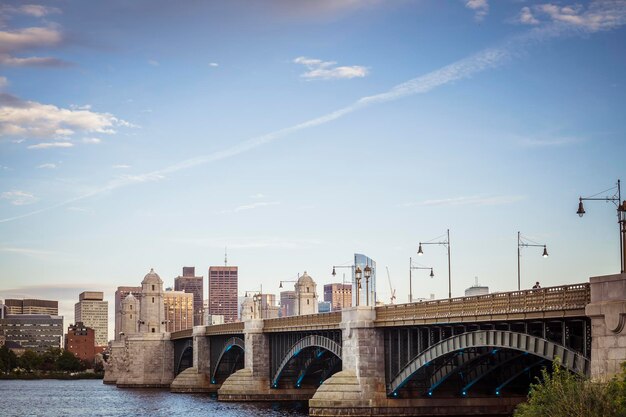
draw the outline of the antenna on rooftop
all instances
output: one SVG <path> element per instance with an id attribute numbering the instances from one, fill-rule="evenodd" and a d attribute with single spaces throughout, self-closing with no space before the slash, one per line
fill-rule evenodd
<path id="1" fill-rule="evenodd" d="M 227 248 L 225 245 L 225 252 L 224 263 L 226 267 L 227 265 Z"/>

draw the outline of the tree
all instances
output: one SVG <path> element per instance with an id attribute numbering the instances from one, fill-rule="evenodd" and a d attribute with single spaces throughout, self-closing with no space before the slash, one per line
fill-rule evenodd
<path id="1" fill-rule="evenodd" d="M 57 360 L 61 355 L 61 348 L 55 348 L 51 347 L 42 354 L 42 359 L 41 370 L 46 371 L 53 371 L 57 370 Z"/>
<path id="2" fill-rule="evenodd" d="M 40 369 L 43 362 L 43 357 L 32 350 L 26 350 L 19 359 L 18 362 L 19 366 L 29 371 L 38 370 Z"/>
<path id="3" fill-rule="evenodd" d="M 6 373 L 8 373 L 18 365 L 17 357 L 14 352 L 9 349 L 5 344 L 0 349 L 0 363 L 2 366 L 1 370 Z"/>
<path id="4" fill-rule="evenodd" d="M 68 351 L 64 350 L 58 358 L 56 364 L 57 369 L 62 371 L 66 371 L 73 372 L 84 370 L 84 366 L 82 362 L 72 353 Z"/>

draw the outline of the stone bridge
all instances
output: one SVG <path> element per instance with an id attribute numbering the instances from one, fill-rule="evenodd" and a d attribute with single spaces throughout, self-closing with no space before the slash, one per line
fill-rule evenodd
<path id="1" fill-rule="evenodd" d="M 526 398 L 529 385 L 544 367 L 557 359 L 571 372 L 596 378 L 606 378 L 618 372 L 620 362 L 626 360 L 626 332 L 622 332 L 626 313 L 626 274 L 593 278 L 587 283 L 521 291 L 375 307 L 357 307 L 338 312 L 199 327 L 168 335 L 172 353 L 165 364 L 171 369 L 171 390 L 181 392 L 216 392 L 220 401 L 309 400 L 310 415 L 411 415 L 510 414 L 515 405 Z"/>

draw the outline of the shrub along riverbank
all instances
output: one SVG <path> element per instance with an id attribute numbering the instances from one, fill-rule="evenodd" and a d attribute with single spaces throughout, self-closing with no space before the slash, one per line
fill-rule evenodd
<path id="1" fill-rule="evenodd" d="M 626 417 L 626 364 L 622 364 L 622 373 L 608 382 L 595 382 L 575 375 L 562 368 L 559 362 L 555 360 L 551 373 L 544 369 L 540 380 L 535 384 L 531 385 L 528 401 L 519 405 L 515 412 L 514 417 L 536 417 L 540 416 L 561 417 Z"/>
<path id="2" fill-rule="evenodd" d="M 0 349 L 0 379 L 23 379 L 27 380 L 34 379 L 102 379 L 104 374 L 103 369 L 101 364 L 90 364 L 80 360 L 73 353 L 57 348 L 51 348 L 42 353 L 38 353 L 31 350 L 27 350 L 20 356 L 18 356 L 4 345 Z"/>

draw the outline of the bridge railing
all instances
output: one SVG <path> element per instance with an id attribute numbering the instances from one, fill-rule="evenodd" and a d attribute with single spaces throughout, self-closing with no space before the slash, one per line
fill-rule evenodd
<path id="1" fill-rule="evenodd" d="M 244 330 L 244 322 L 231 322 L 233 323 L 228 323 L 206 326 L 206 336 L 214 335 L 237 334 L 242 334 Z"/>
<path id="2" fill-rule="evenodd" d="M 192 337 L 192 333 L 193 329 L 189 328 L 191 329 L 186 329 L 178 331 L 172 332 L 171 331 L 170 340 L 174 340 L 188 338 Z"/>
<path id="3" fill-rule="evenodd" d="M 292 316 L 272 319 L 265 319 L 263 328 L 265 332 L 273 332 L 289 330 L 291 331 L 304 330 L 314 330 L 337 329 L 341 321 L 341 311 L 336 312 L 324 313 L 296 316 Z"/>
<path id="4" fill-rule="evenodd" d="M 491 319 L 495 316 L 510 315 L 516 316 L 531 315 L 535 313 L 549 316 L 562 315 L 569 311 L 584 314 L 584 308 L 590 301 L 590 287 L 589 283 L 578 284 L 527 290 L 482 295 L 439 300 L 422 301 L 413 303 L 381 306 L 376 308 L 376 322 L 381 325 L 390 325 L 404 321 L 449 321 L 453 319 L 460 321 L 464 318 L 475 319 L 482 316 Z"/>

